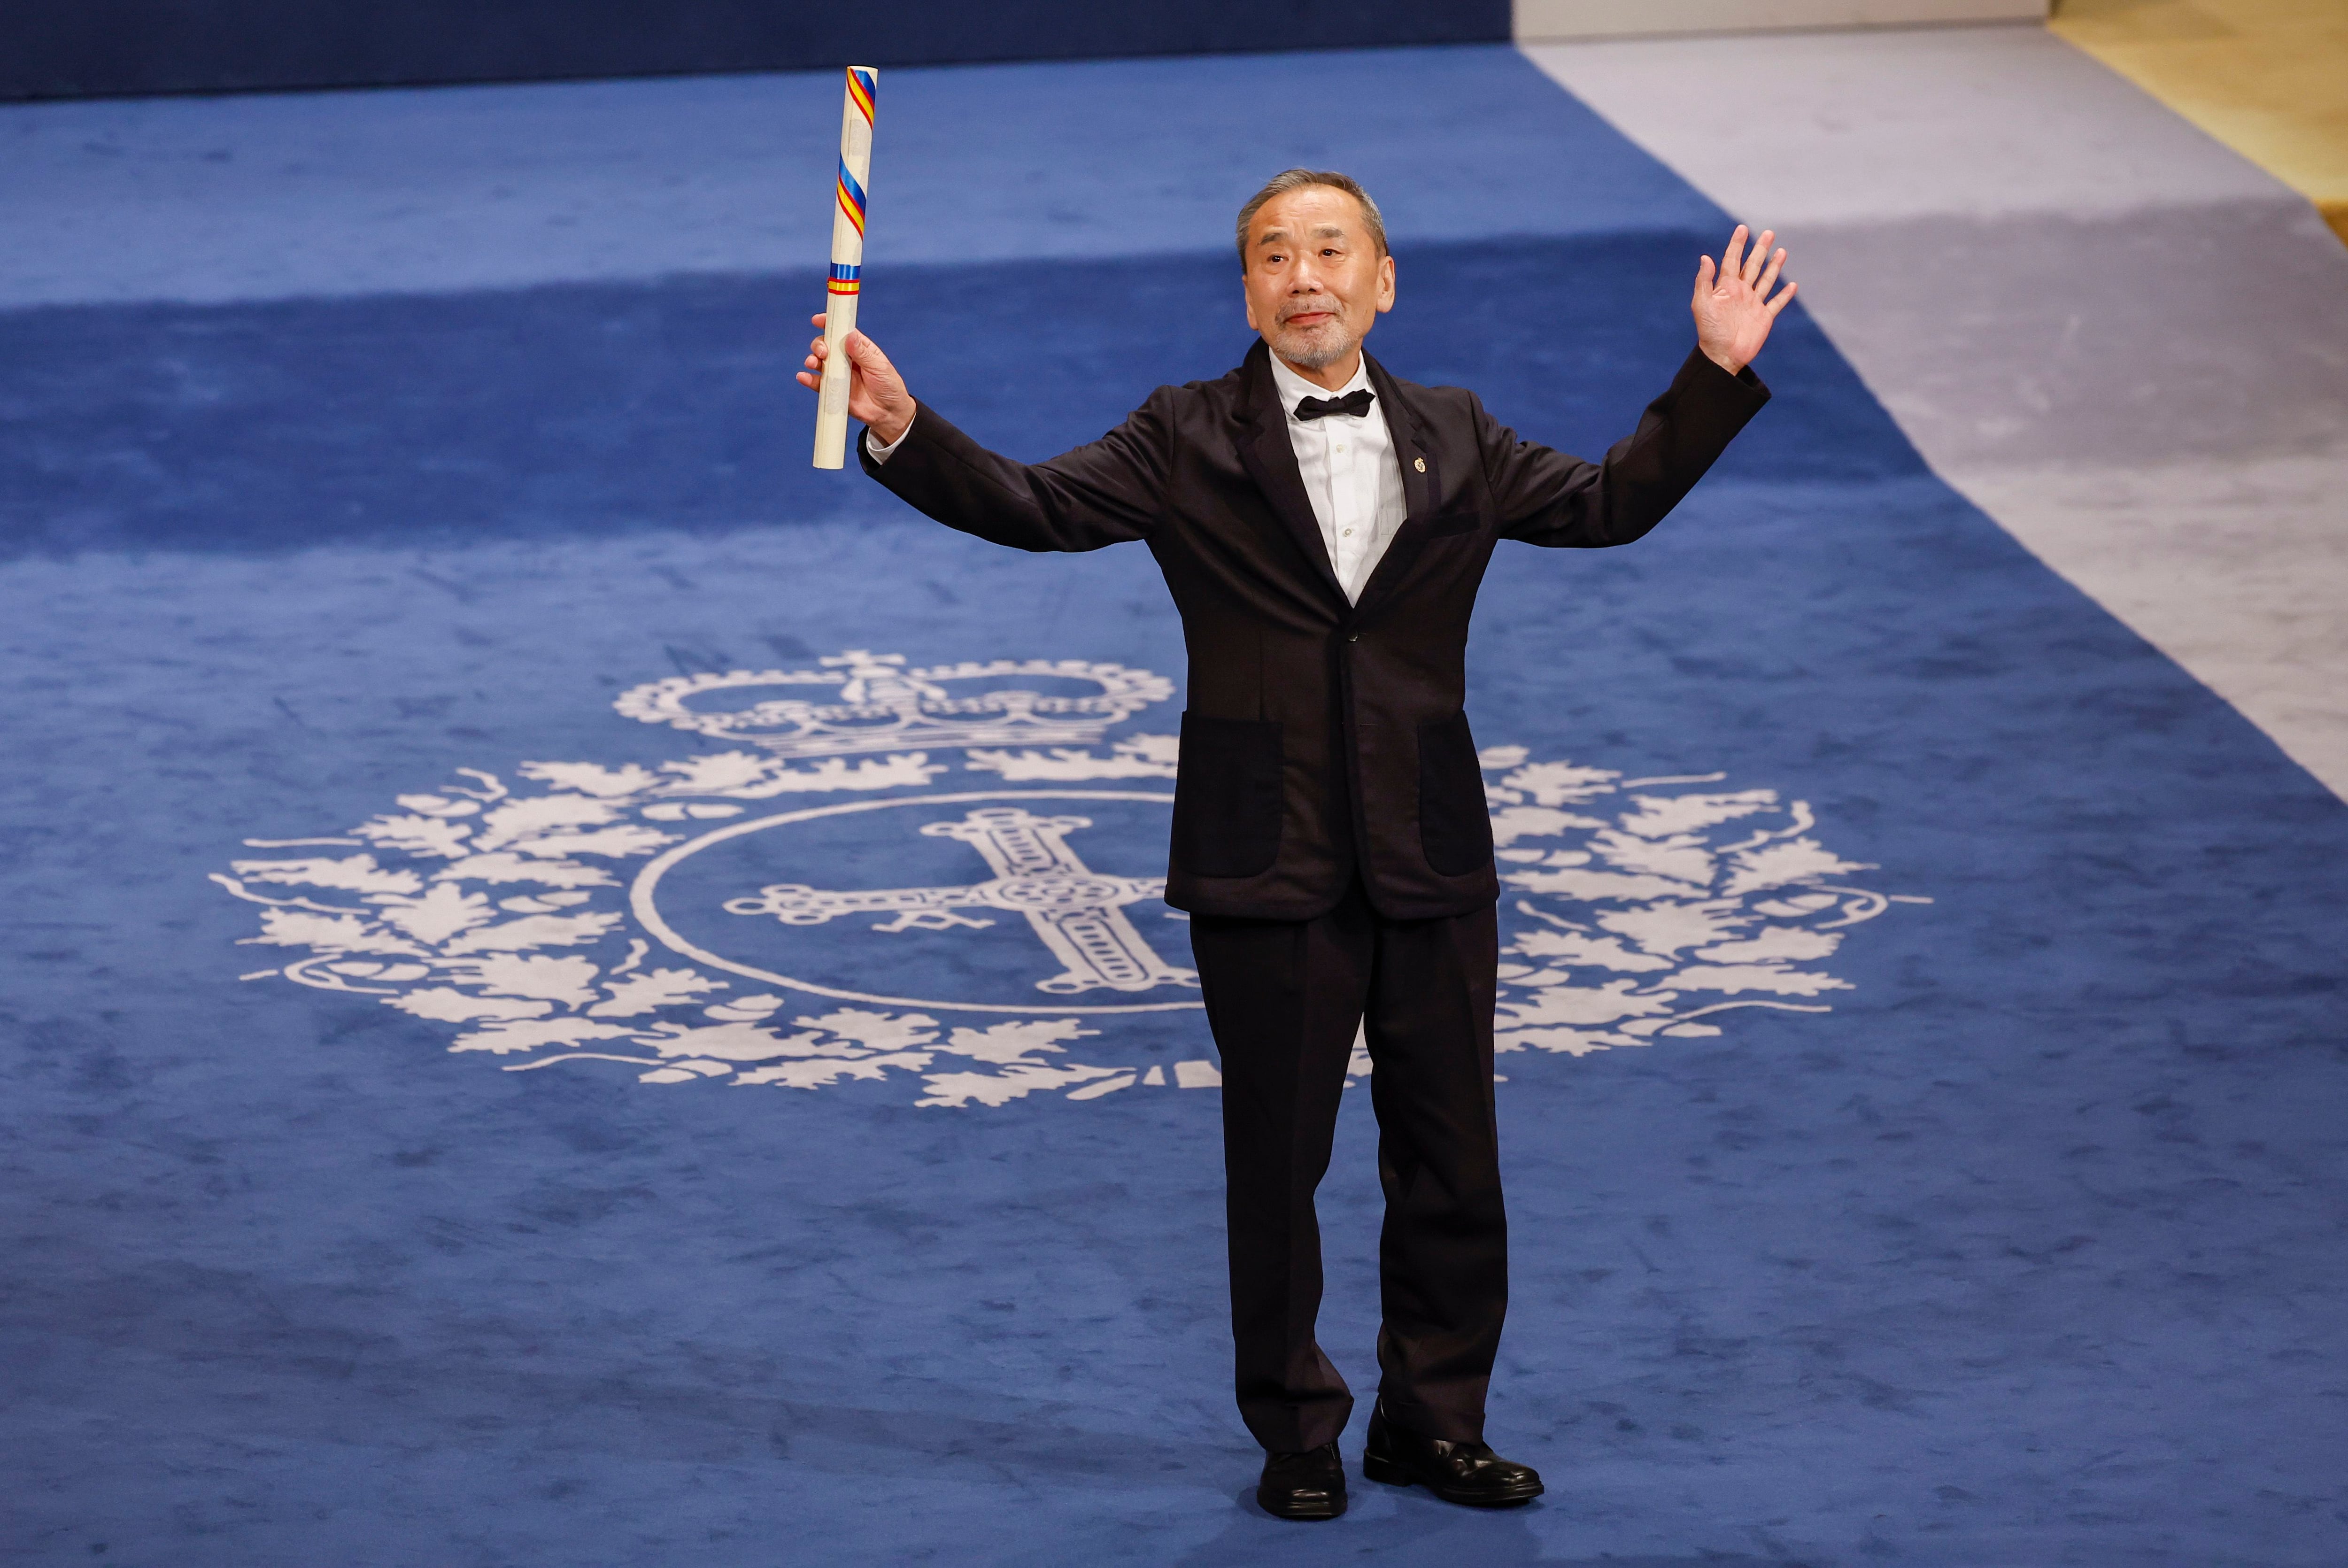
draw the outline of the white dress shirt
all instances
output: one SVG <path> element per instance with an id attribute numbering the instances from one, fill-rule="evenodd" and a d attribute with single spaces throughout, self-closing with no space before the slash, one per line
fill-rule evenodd
<path id="1" fill-rule="evenodd" d="M 1303 483 L 1336 578 L 1350 602 L 1355 602 L 1406 517 L 1406 504 L 1398 460 L 1381 400 L 1359 417 L 1334 413 L 1310 421 L 1298 418 L 1294 409 L 1303 397 L 1332 398 L 1371 388 L 1365 361 L 1346 384 L 1332 393 L 1293 373 L 1274 353 L 1270 365 Z"/>
<path id="2" fill-rule="evenodd" d="M 1300 471 L 1336 579 L 1351 603 L 1355 602 L 1406 518 L 1406 507 L 1399 464 L 1383 407 L 1375 400 L 1365 416 L 1330 414 L 1311 421 L 1299 418 L 1294 411 L 1303 397 L 1342 397 L 1357 389 L 1371 390 L 1365 362 L 1344 386 L 1332 393 L 1303 378 L 1272 354 L 1270 364 Z M 875 463 L 885 463 L 903 439 L 883 445 L 867 430 L 863 438 Z"/>

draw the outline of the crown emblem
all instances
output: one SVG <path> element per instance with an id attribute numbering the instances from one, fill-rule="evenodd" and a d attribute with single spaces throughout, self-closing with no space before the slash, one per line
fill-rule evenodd
<path id="1" fill-rule="evenodd" d="M 613 707 L 623 716 L 729 741 L 757 746 L 783 758 L 828 757 L 924 748 L 1021 746 L 1092 748 L 1107 729 L 1173 692 L 1172 683 L 1161 676 L 1113 664 L 1045 660 L 969 662 L 907 669 L 904 655 L 850 650 L 820 659 L 818 669 L 710 672 L 652 682 L 621 694 Z"/>

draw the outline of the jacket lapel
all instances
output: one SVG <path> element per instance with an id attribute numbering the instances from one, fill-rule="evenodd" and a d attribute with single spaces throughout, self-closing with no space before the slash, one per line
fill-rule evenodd
<path id="1" fill-rule="evenodd" d="M 1268 347 L 1259 339 L 1242 366 L 1246 391 L 1235 413 L 1241 427 L 1237 443 L 1241 460 L 1286 532 L 1303 555 L 1309 570 L 1340 607 L 1347 603 L 1329 559 L 1327 547 L 1303 484 L 1270 366 Z"/>
<path id="2" fill-rule="evenodd" d="M 1433 452 L 1416 409 L 1403 396 L 1396 382 L 1375 359 L 1364 354 L 1371 386 L 1385 414 L 1395 459 L 1399 463 L 1406 504 L 1406 518 L 1364 588 L 1356 605 L 1357 613 L 1367 613 L 1405 574 L 1423 544 L 1440 490 Z"/>

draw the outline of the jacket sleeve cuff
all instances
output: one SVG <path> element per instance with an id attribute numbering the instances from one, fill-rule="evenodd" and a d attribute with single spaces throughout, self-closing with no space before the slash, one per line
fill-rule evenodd
<path id="1" fill-rule="evenodd" d="M 922 511 L 927 511 L 914 496 L 930 493 L 939 481 L 942 462 L 951 469 L 966 469 L 983 464 L 988 455 L 949 420 L 924 405 L 899 440 L 883 447 L 870 440 L 869 428 L 854 445 L 860 465 L 866 475 Z"/>
<path id="2" fill-rule="evenodd" d="M 892 459 L 901 459 L 895 466 L 919 468 L 908 449 L 933 447 L 941 437 L 953 430 L 952 425 L 925 407 L 917 407 L 913 420 L 895 442 L 883 445 L 873 438 L 869 426 L 859 436 L 854 445 L 860 467 L 867 475 L 888 484 L 880 471 Z"/>
<path id="3" fill-rule="evenodd" d="M 1674 380 L 1674 389 L 1711 397 L 1725 397 L 1756 410 L 1771 398 L 1771 391 L 1749 365 L 1733 376 L 1698 348 L 1692 349 Z"/>

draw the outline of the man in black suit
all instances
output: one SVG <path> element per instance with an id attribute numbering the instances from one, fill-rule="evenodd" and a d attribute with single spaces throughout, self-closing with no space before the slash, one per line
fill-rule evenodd
<path id="1" fill-rule="evenodd" d="M 1517 438 L 1465 390 L 1401 382 L 1360 350 L 1363 336 L 1395 300 L 1395 271 L 1376 206 L 1347 176 L 1292 169 L 1246 203 L 1237 227 L 1248 325 L 1262 336 L 1238 368 L 1214 381 L 1161 387 L 1101 439 L 1035 466 L 993 454 L 913 397 L 883 354 L 861 334 L 847 339 L 864 470 L 930 517 L 981 538 L 1032 551 L 1082 551 L 1139 541 L 1153 552 L 1181 613 L 1189 661 L 1166 898 L 1189 913 L 1203 999 L 1222 1064 L 1230 1261 L 1239 1409 L 1267 1454 L 1258 1500 L 1282 1518 L 1334 1518 L 1345 1506 L 1338 1439 L 1353 1398 L 1313 1336 L 1323 1280 L 1313 1193 L 1327 1165 L 1345 1068 L 1358 1027 L 1367 1037 L 1386 1212 L 1381 1242 L 1380 1385 L 1364 1474 L 1481 1507 L 1519 1504 L 1542 1491 L 1539 1476 L 1483 1443 L 1484 1402 L 1506 1305 L 1506 1242 L 1492 1092 L 1497 881 L 1478 756 L 1464 713 L 1464 652 L 1477 589 L 1498 540 L 1581 548 L 1628 543 L 1653 528 L 1768 397 L 1748 367 L 1794 285 L 1776 286 L 1785 255 L 1737 228 L 1719 265 L 1700 262 L 1693 302 L 1699 345 L 1631 435 L 1594 465 Z M 819 337 L 798 380 L 816 386 L 824 348 Z"/>

